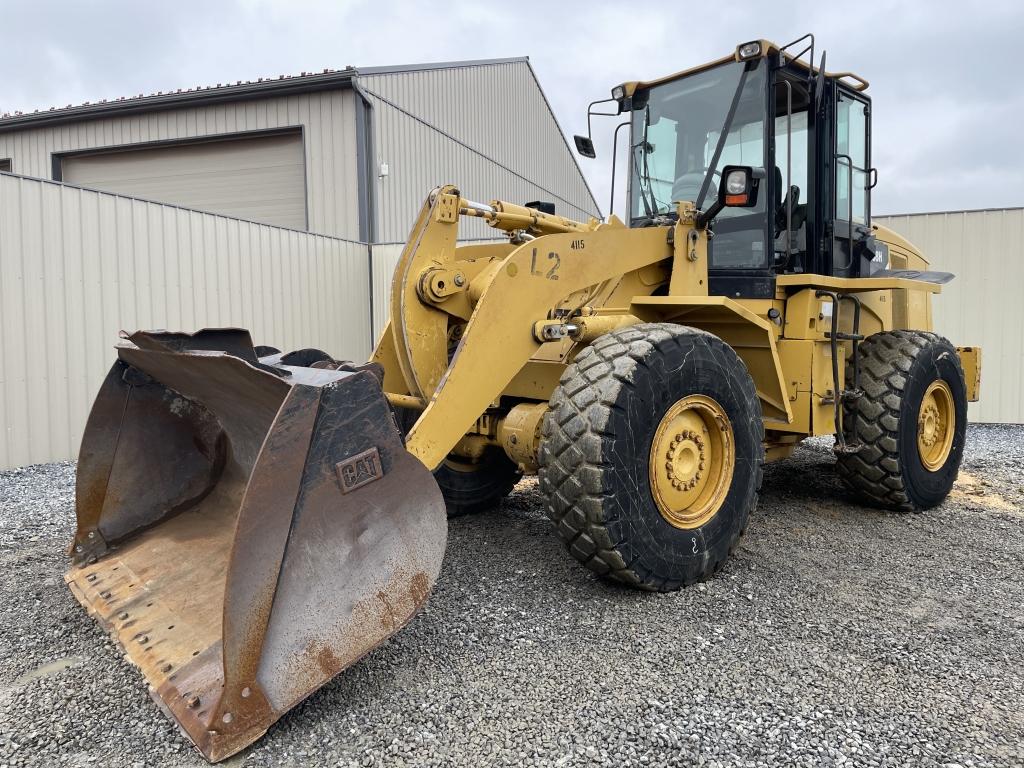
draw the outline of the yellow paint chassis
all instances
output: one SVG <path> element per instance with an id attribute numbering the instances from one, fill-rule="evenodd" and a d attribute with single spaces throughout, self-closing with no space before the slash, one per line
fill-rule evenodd
<path id="1" fill-rule="evenodd" d="M 707 231 L 698 226 L 691 203 L 680 203 L 675 225 L 630 229 L 616 219 L 583 223 L 499 201 L 484 206 L 462 198 L 454 186 L 433 190 L 421 209 L 394 274 L 389 321 L 372 356 L 384 369 L 384 390 L 392 405 L 420 412 L 407 436 L 407 449 L 430 469 L 437 469 L 449 456 L 473 462 L 487 445 L 498 446 L 526 473 L 536 470 L 540 425 L 549 399 L 565 369 L 585 346 L 607 332 L 643 322 L 668 322 L 704 330 L 724 340 L 741 357 L 754 382 L 763 413 L 768 459 L 785 457 L 802 437 L 837 433 L 836 401 L 845 386 L 842 361 L 833 362 L 832 349 L 849 356 L 849 341 L 835 345 L 829 340 L 835 311 L 839 333 L 852 331 L 853 318 L 847 302 L 835 307 L 821 291 L 854 294 L 861 300 L 860 335 L 900 329 L 931 330 L 931 295 L 942 290 L 939 284 L 901 277 L 849 278 L 802 274 L 778 276 L 773 299 L 738 299 L 708 295 Z M 478 217 L 510 235 L 510 243 L 458 246 L 458 224 L 462 216 Z M 896 266 L 920 269 L 927 263 L 910 244 L 880 226 L 875 236 L 889 244 Z M 961 352 L 964 367 L 977 380 L 980 364 L 977 347 Z M 976 400 L 978 386 L 971 386 L 968 395 Z"/>

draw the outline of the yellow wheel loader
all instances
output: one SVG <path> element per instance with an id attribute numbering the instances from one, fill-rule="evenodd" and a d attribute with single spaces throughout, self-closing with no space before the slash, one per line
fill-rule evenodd
<path id="1" fill-rule="evenodd" d="M 627 212 L 581 223 L 558 215 L 550 204 L 475 203 L 450 184 L 429 192 L 392 279 L 389 322 L 367 364 L 343 363 L 314 348 L 288 353 L 255 346 L 246 330 L 208 329 L 193 334 L 141 331 L 125 336 L 89 419 L 78 464 L 76 533 L 67 583 L 141 669 L 155 698 L 209 760 L 221 760 L 254 741 L 287 710 L 403 626 L 425 601 L 438 575 L 446 542 L 446 517 L 494 505 L 525 474 L 536 473 L 555 529 L 571 555 L 599 575 L 645 590 L 670 591 L 712 576 L 733 550 L 756 505 L 764 462 L 785 457 L 807 436 L 834 435 L 840 475 L 867 503 L 903 510 L 929 509 L 947 497 L 961 463 L 969 401 L 978 397 L 980 350 L 955 347 L 932 331 L 931 298 L 952 275 L 932 271 L 913 245 L 871 220 L 871 110 L 864 79 L 815 65 L 813 37 L 784 46 L 752 40 L 718 61 L 655 81 L 624 83 L 607 100 L 630 128 Z M 459 245 L 459 224 L 477 218 L 506 235 L 499 243 Z M 580 154 L 594 156 L 590 136 L 576 138 Z"/>

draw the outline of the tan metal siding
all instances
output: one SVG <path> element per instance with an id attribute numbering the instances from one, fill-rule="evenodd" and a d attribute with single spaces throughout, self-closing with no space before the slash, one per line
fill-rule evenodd
<path id="1" fill-rule="evenodd" d="M 288 128 L 301 128 L 303 133 L 309 224 L 309 230 L 316 233 L 353 239 L 358 237 L 357 158 L 355 127 L 355 95 L 346 89 L 119 116 L 0 133 L 0 157 L 12 157 L 14 168 L 19 174 L 47 179 L 52 178 L 52 155 L 92 149 L 205 137 L 230 136 L 244 132 Z"/>
<path id="2" fill-rule="evenodd" d="M 306 196 L 302 137 L 298 131 L 285 134 L 206 142 L 164 145 L 148 149 L 122 150 L 65 157 L 62 162 L 62 180 L 69 184 L 300 230 L 306 230 Z"/>
<path id="3" fill-rule="evenodd" d="M 981 422 L 1024 423 L 1024 303 L 1019 295 L 1024 282 L 1024 208 L 882 217 L 875 217 L 875 221 L 900 233 L 921 250 L 934 269 L 951 272 L 957 276 L 935 299 L 934 319 L 936 330 L 959 346 L 982 346 L 982 384 L 980 402 L 970 405 L 970 419 Z"/>
<path id="4" fill-rule="evenodd" d="M 120 329 L 155 328 L 193 330 L 206 326 L 240 326 L 252 329 L 255 341 L 285 349 L 316 346 L 345 359 L 366 360 L 370 349 L 367 251 L 363 244 L 288 230 L 36 180 L 2 175 L 0 183 L 0 468 L 75 457 L 90 403 L 115 356 L 112 349 Z"/>
<path id="5" fill-rule="evenodd" d="M 485 202 L 496 197 L 520 203 L 536 199 L 554 201 L 559 212 L 571 217 L 585 219 L 598 213 L 597 207 L 527 62 L 508 63 L 362 76 L 358 82 L 369 93 L 375 111 L 375 162 L 389 164 L 389 176 L 377 179 L 378 242 L 403 241 L 426 193 L 436 184 L 457 183 L 465 196 Z M 462 236 L 475 239 L 493 234 L 484 224 L 471 221 Z M 448 135 L 473 149 L 458 145 Z"/>

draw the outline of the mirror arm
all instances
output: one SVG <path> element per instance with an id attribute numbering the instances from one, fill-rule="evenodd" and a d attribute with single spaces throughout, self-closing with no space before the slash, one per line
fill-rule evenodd
<path id="1" fill-rule="evenodd" d="M 698 213 L 695 220 L 696 225 L 698 229 L 706 229 L 709 224 L 721 211 L 725 206 L 720 197 L 705 211 Z"/>
<path id="2" fill-rule="evenodd" d="M 591 120 L 592 116 L 616 116 L 622 112 L 609 113 L 599 112 L 593 112 L 593 107 L 598 104 L 611 102 L 615 102 L 615 99 L 609 98 L 591 102 L 588 106 L 587 116 L 588 130 L 587 137 L 592 139 L 592 135 Z"/>
<path id="3" fill-rule="evenodd" d="M 610 200 L 608 212 L 610 218 L 613 214 L 614 210 L 615 190 L 616 167 L 617 151 L 619 131 L 622 127 L 630 125 L 630 121 L 628 120 L 620 123 L 616 128 L 613 135 L 613 148 L 611 174 L 611 183 Z M 628 202 L 627 204 L 627 219 L 628 217 Z"/>

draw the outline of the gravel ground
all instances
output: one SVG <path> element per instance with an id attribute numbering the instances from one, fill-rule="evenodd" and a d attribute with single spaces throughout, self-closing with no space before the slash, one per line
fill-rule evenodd
<path id="1" fill-rule="evenodd" d="M 971 427 L 965 465 L 956 491 L 941 508 L 919 515 L 886 514 L 857 506 L 838 482 L 827 441 L 811 441 L 790 460 L 767 467 L 760 508 L 730 563 L 711 582 L 671 595 L 640 594 L 595 580 L 564 553 L 546 522 L 535 484 L 527 481 L 494 513 L 453 521 L 442 578 L 426 609 L 408 628 L 283 718 L 262 741 L 227 764 L 234 766 L 360 765 L 863 765 L 1024 766 L 1024 485 L 1024 427 Z M 139 677 L 63 586 L 64 549 L 73 529 L 73 464 L 30 467 L 0 475 L 0 765 L 192 766 L 205 764 L 151 702 Z"/>

